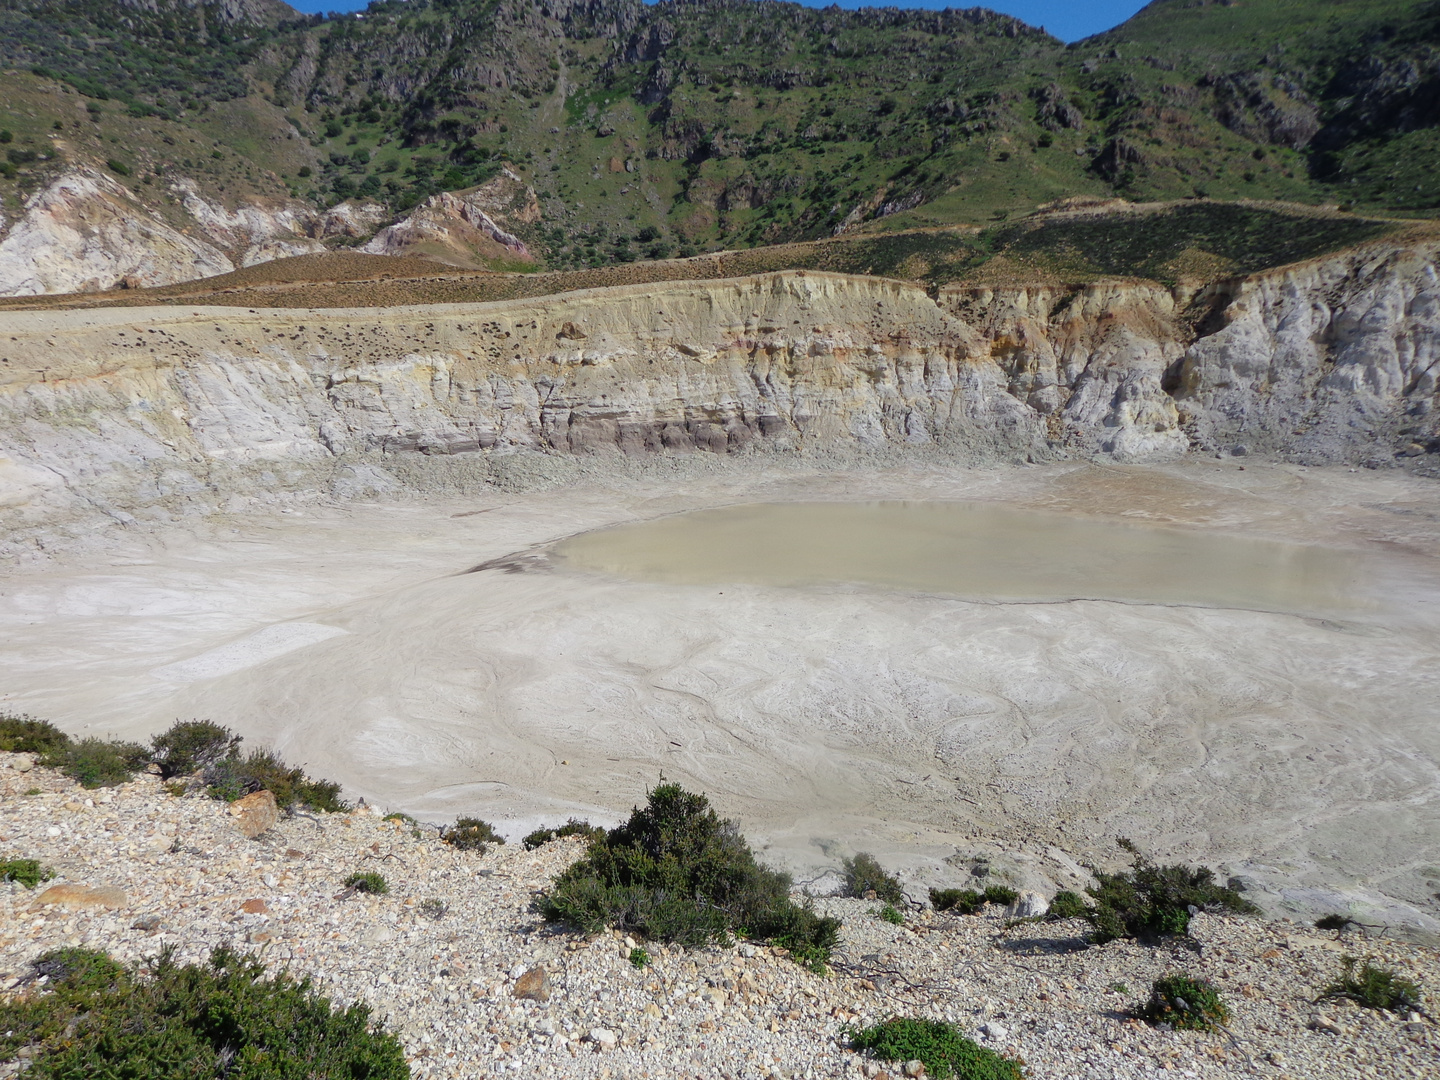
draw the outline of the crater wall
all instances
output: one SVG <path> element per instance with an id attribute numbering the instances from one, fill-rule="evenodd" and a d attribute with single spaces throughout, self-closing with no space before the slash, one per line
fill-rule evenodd
<path id="1" fill-rule="evenodd" d="M 1440 303 L 1433 248 L 1390 246 L 1199 289 L 1114 280 L 1074 287 L 925 289 L 889 279 L 797 271 L 710 282 L 630 286 L 503 303 L 341 310 L 158 307 L 0 313 L 0 505 L 13 525 L 59 516 L 202 512 L 240 494 L 292 488 L 344 495 L 425 482 L 427 458 L 533 451 L 554 455 L 714 453 L 931 446 L 976 459 L 1100 454 L 1140 461 L 1192 453 L 1268 453 L 1317 463 L 1406 461 L 1440 447 L 1434 420 Z"/>

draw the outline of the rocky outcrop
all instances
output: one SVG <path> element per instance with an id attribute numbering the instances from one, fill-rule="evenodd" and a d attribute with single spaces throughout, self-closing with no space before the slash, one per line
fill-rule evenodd
<path id="1" fill-rule="evenodd" d="M 272 206 L 252 201 L 232 210 L 205 198 L 191 180 L 177 177 L 168 187 L 178 206 L 166 217 L 98 169 L 79 167 L 67 172 L 27 200 L 22 216 L 9 225 L 0 218 L 0 296 L 19 296 L 167 285 L 220 274 L 274 259 L 326 251 L 325 239 L 340 237 L 360 239 L 372 234 L 388 214 L 379 204 L 345 202 L 322 213 L 296 199 Z"/>
<path id="2" fill-rule="evenodd" d="M 0 506 L 20 516 L 97 508 L 123 519 L 163 500 L 210 502 L 284 468 L 294 485 L 356 495 L 395 488 L 387 463 L 398 455 L 442 456 L 512 452 L 650 454 L 934 445 L 973 455 L 1009 457 L 1104 454 L 1122 460 L 1154 460 L 1188 452 L 1276 454 L 1308 461 L 1386 462 L 1440 448 L 1434 413 L 1440 334 L 1440 292 L 1432 247 L 1366 250 L 1200 291 L 1115 281 L 1070 288 L 947 288 L 935 300 L 919 287 L 892 280 L 798 271 L 711 282 L 633 286 L 498 303 L 372 310 L 108 309 L 0 314 Z"/>
<path id="3" fill-rule="evenodd" d="M 989 356 L 1005 376 L 1007 392 L 1046 420 L 1052 438 L 1130 459 L 1177 454 L 1188 448 L 1175 403 L 1163 386 L 1164 372 L 1181 358 L 1185 348 L 1172 292 L 1154 283 L 1105 282 L 1078 288 L 991 289 L 954 286 L 941 291 L 940 305 L 978 330 L 989 345 Z"/>
<path id="4" fill-rule="evenodd" d="M 235 268 L 224 252 L 214 245 L 183 234 L 140 203 L 127 189 L 96 170 L 76 170 L 64 175 L 27 199 L 24 211 L 0 240 L 0 295 L 15 296 L 108 289 L 123 284 L 155 286 L 228 272 Z"/>
<path id="5" fill-rule="evenodd" d="M 466 267 L 498 258 L 532 258 L 524 242 L 501 226 L 512 218 L 517 222 L 532 223 L 541 217 L 536 193 L 514 174 L 507 171 L 464 196 L 445 191 L 430 198 L 401 220 L 380 231 L 361 249 L 364 253 L 395 256 L 419 254 Z"/>
<path id="6" fill-rule="evenodd" d="M 239 265 L 248 267 L 279 258 L 327 251 L 324 240 L 337 237 L 362 238 L 370 235 L 388 215 L 384 207 L 376 203 L 347 201 L 323 212 L 295 199 L 275 206 L 252 201 L 232 210 L 205 198 L 192 181 L 182 178 L 170 184 L 170 190 L 189 215 L 215 244 L 232 253 Z"/>
<path id="7" fill-rule="evenodd" d="M 1440 342 L 1440 282 L 1435 245 L 1365 249 L 1206 290 L 1194 302 L 1206 316 L 1178 368 L 1175 401 L 1191 444 L 1201 450 L 1261 451 L 1316 463 L 1393 461 L 1397 453 L 1412 456 L 1440 448 L 1435 410 Z"/>

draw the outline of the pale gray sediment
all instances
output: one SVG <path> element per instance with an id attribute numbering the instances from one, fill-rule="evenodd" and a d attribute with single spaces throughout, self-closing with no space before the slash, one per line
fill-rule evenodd
<path id="1" fill-rule="evenodd" d="M 1421 934 L 1435 931 L 1438 746 L 1433 722 L 1439 509 L 1431 482 L 1401 474 L 1195 461 L 1152 467 L 1081 464 L 963 469 L 935 463 L 865 469 L 807 468 L 763 458 L 686 471 L 679 487 L 654 468 L 520 494 L 490 488 L 469 498 L 293 506 L 293 512 L 222 514 L 10 573 L 3 607 L 7 706 L 55 719 L 69 730 L 147 737 L 181 716 L 214 718 L 372 800 L 435 821 L 475 812 L 515 832 L 575 814 L 613 822 L 662 774 L 711 794 L 773 858 L 812 878 L 858 848 L 879 852 L 914 889 L 967 883 L 978 866 L 1040 892 L 1076 885 L 1083 860 L 1116 863 L 1115 836 L 1130 836 L 1156 856 L 1202 862 L 1247 880 L 1272 910 L 1311 915 L 1335 909 Z M 1366 560 L 1375 606 L 1341 615 L 1090 601 L 1007 604 L 861 586 L 692 585 L 635 582 L 559 570 L 544 560 L 464 574 L 596 527 L 742 500 L 956 499 L 1295 544 L 1325 538 L 1329 551 Z"/>
<path id="2" fill-rule="evenodd" d="M 1203 860 L 1308 913 L 1334 906 L 1423 933 L 1435 930 L 1440 827 L 1433 606 L 1440 503 L 1425 472 L 1433 439 L 1438 294 L 1432 246 L 1382 244 L 1202 290 L 1113 281 L 1072 288 L 947 288 L 934 295 L 902 282 L 813 272 L 611 289 L 515 302 L 369 310 L 145 308 L 0 313 L 0 427 L 5 705 L 53 718 L 68 729 L 149 735 L 179 717 L 212 717 L 367 796 L 437 819 L 471 811 L 510 821 L 623 813 L 662 772 L 719 797 L 783 861 L 809 874 L 864 846 L 904 865 L 908 880 L 964 881 L 982 852 L 1040 889 L 1068 883 L 1077 859 L 1114 860 L 1113 837 L 1129 834 L 1158 856 Z M 563 572 L 461 572 L 496 559 L 534 570 L 530 555 L 575 532 L 709 506 L 811 500 L 962 499 L 1351 551 L 1373 569 L 1377 611 L 1253 610 L 1075 600 L 1050 604 L 978 603 L 912 589 L 645 584 Z"/>

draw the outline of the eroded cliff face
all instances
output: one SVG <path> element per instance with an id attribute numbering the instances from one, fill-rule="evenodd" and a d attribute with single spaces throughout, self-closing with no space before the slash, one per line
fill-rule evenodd
<path id="1" fill-rule="evenodd" d="M 463 197 L 443 192 L 383 229 L 391 215 L 381 204 L 360 198 L 322 210 L 299 200 L 242 200 L 232 208 L 205 197 L 191 178 L 175 177 L 143 199 L 94 165 L 76 165 L 34 194 L 12 222 L 0 215 L 0 296 L 24 296 L 168 285 L 209 277 L 281 258 L 326 252 L 335 239 L 347 244 L 370 239 L 360 250 L 378 255 L 419 255 L 462 266 L 484 266 L 494 262 L 534 261 L 524 242 L 510 230 L 537 222 L 542 214 L 535 191 L 508 169 Z"/>
<path id="2" fill-rule="evenodd" d="M 1196 298 L 1194 307 L 1206 312 L 1176 374 L 1175 399 L 1191 442 L 1199 449 L 1247 448 L 1319 463 L 1350 461 L 1376 464 L 1440 450 L 1435 412 L 1440 341 L 1440 283 L 1435 245 L 1415 247 L 1381 247 L 1362 250 L 1211 289 Z"/>
<path id="3" fill-rule="evenodd" d="M 0 314 L 0 500 L 22 518 L 102 511 L 119 518 L 213 508 L 236 496 L 278 486 L 350 494 L 393 486 L 396 466 L 423 488 L 425 456 L 498 455 L 525 449 L 554 455 L 678 453 L 937 446 L 969 456 L 1011 458 L 1096 454 L 1141 461 L 1188 452 L 1272 452 L 1318 461 L 1388 461 L 1439 445 L 1433 417 L 1440 310 L 1434 250 L 1412 247 L 1357 253 L 1193 294 L 1144 283 L 1104 282 L 1073 289 L 946 289 L 934 300 L 920 288 L 891 280 L 797 271 L 722 281 L 624 287 L 503 303 L 367 310 L 113 309 Z"/>
<path id="4" fill-rule="evenodd" d="M 179 177 L 167 186 L 176 204 L 163 214 L 97 168 L 79 166 L 65 173 L 29 198 L 22 214 L 9 224 L 0 219 L 0 296 L 25 296 L 167 285 L 221 274 L 278 258 L 326 251 L 326 237 L 369 237 L 387 216 L 380 204 L 345 202 L 322 213 L 296 200 L 273 205 L 250 202 L 232 210 L 204 198 L 192 181 Z"/>
<path id="5" fill-rule="evenodd" d="M 107 289 L 125 283 L 143 286 L 160 285 L 228 272 L 235 267 L 225 253 L 212 243 L 184 234 L 143 206 L 127 190 L 97 171 L 77 171 L 62 176 L 27 200 L 25 211 L 0 238 L 0 295 L 15 296 Z"/>

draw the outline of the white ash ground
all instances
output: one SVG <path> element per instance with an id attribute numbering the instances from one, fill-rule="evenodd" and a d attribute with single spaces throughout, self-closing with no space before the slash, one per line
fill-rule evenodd
<path id="1" fill-rule="evenodd" d="M 124 888 L 128 902 L 119 910 L 61 911 L 36 905 L 39 893 L 14 884 L 0 894 L 0 986 L 11 990 L 37 955 L 65 944 L 100 948 L 125 961 L 139 960 L 171 942 L 184 960 L 200 960 L 221 943 L 257 951 L 274 967 L 314 976 L 319 989 L 340 1001 L 363 999 L 400 1034 L 416 1077 L 559 1076 L 578 1078 L 860 1078 L 868 1060 L 844 1048 L 842 1029 L 901 1014 L 948 1018 L 987 1045 L 1024 1059 L 1034 1080 L 1164 1077 L 1436 1077 L 1440 1031 L 1434 1023 L 1312 1000 L 1339 972 L 1342 952 L 1368 956 L 1422 984 L 1430 1013 L 1440 1013 L 1440 951 L 1419 946 L 1325 934 L 1291 924 L 1202 916 L 1194 921 L 1195 952 L 1122 943 L 1082 949 L 1080 924 L 1031 924 L 1007 930 L 1003 916 L 957 917 L 912 911 L 904 929 L 879 920 L 870 901 L 820 900 L 816 905 L 846 921 L 833 976 L 816 977 L 769 948 L 746 945 L 689 952 L 651 945 L 652 967 L 639 971 L 628 962 L 629 945 L 609 934 L 585 941 L 547 926 L 531 911 L 534 894 L 581 852 L 579 841 L 558 841 L 532 853 L 510 846 L 476 857 L 372 812 L 292 817 L 253 841 L 242 838 L 221 804 L 200 796 L 172 797 L 149 775 L 115 789 L 87 791 L 47 769 L 15 770 L 22 756 L 0 755 L 0 856 L 37 858 L 58 870 L 60 881 Z M 1214 981 L 1234 1009 L 1230 1037 L 1154 1030 L 1123 1015 L 1158 974 L 1179 968 Z M 373 868 L 387 877 L 389 896 L 336 899 L 347 874 Z M 535 964 L 547 968 L 553 987 L 547 1005 L 514 998 L 515 978 Z M 449 905 L 439 919 L 420 912 L 429 897 Z M 244 914 L 242 903 L 262 899 L 268 914 Z"/>

